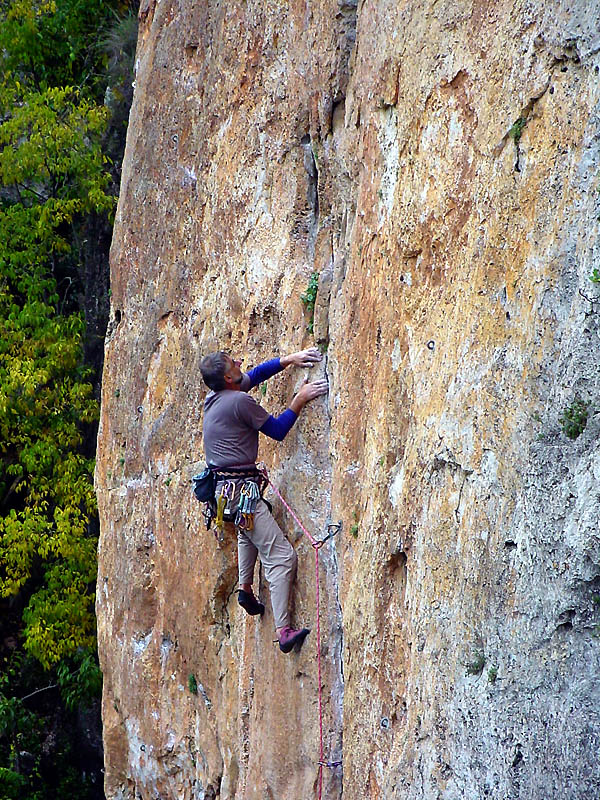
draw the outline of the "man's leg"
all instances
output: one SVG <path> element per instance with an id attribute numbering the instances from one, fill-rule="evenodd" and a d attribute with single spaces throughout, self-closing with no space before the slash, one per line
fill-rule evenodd
<path id="1" fill-rule="evenodd" d="M 238 559 L 239 581 L 241 588 L 251 592 L 252 587 L 255 563 L 258 553 L 257 549 L 244 532 L 238 529 L 237 531 L 238 547 Z"/>
<path id="2" fill-rule="evenodd" d="M 262 615 L 264 612 L 264 605 L 257 600 L 253 593 L 252 587 L 254 568 L 258 552 L 256 548 L 248 538 L 244 532 L 238 529 L 237 533 L 238 537 L 238 563 L 240 588 L 238 591 L 238 602 L 249 615 Z"/>
<path id="3" fill-rule="evenodd" d="M 289 599 L 291 584 L 295 576 L 297 564 L 297 557 L 294 550 L 279 528 L 263 501 L 259 501 L 254 516 L 254 527 L 252 531 L 248 531 L 247 536 L 252 540 L 252 544 L 256 547 L 265 570 L 265 575 L 269 585 L 275 623 L 278 633 L 284 628 L 289 626 Z"/>

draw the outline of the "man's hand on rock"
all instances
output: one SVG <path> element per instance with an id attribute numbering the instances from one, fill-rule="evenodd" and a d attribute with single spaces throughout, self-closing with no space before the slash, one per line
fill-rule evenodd
<path id="1" fill-rule="evenodd" d="M 322 359 L 322 354 L 316 347 L 312 347 L 305 350 L 294 353 L 280 358 L 280 362 L 283 367 L 286 367 L 292 365 L 299 367 L 312 367 L 315 363 L 319 363 Z"/>
<path id="2" fill-rule="evenodd" d="M 309 402 L 317 397 L 326 394 L 328 390 L 328 384 L 326 380 L 318 380 L 313 382 L 304 384 L 297 393 L 293 399 L 290 405 L 291 410 L 298 414 L 301 409 Z"/>

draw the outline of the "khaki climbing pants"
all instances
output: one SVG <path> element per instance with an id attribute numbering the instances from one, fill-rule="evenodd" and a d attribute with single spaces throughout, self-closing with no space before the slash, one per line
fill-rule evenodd
<path id="1" fill-rule="evenodd" d="M 290 619 L 288 606 L 291 585 L 295 577 L 297 565 L 297 555 L 289 542 L 284 536 L 265 504 L 261 499 L 256 507 L 253 530 L 247 531 L 238 530 L 238 563 L 240 584 L 252 584 L 255 564 L 258 555 L 263 565 L 270 592 L 274 618 L 276 628 L 287 626 Z"/>

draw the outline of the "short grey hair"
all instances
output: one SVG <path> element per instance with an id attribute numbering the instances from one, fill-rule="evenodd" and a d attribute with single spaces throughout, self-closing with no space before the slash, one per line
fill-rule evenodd
<path id="1" fill-rule="evenodd" d="M 227 368 L 226 353 L 222 351 L 218 351 L 205 356 L 201 361 L 200 368 L 204 382 L 211 389 L 216 392 L 225 388 L 225 384 L 224 375 Z"/>

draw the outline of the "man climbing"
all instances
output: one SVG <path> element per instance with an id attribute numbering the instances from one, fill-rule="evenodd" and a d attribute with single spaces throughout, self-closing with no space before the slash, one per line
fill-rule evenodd
<path id="1" fill-rule="evenodd" d="M 227 472 L 234 479 L 217 484 L 218 501 L 224 504 L 230 500 L 229 494 L 235 493 L 239 508 L 236 519 L 239 579 L 238 602 L 249 615 L 264 614 L 264 605 L 255 598 L 252 588 L 255 561 L 259 554 L 268 582 L 280 649 L 285 653 L 302 644 L 309 630 L 291 628 L 288 604 L 291 584 L 295 576 L 297 561 L 296 553 L 279 528 L 257 490 L 247 484 L 247 476 L 256 475 L 259 431 L 278 441 L 283 441 L 306 403 L 328 392 L 326 379 L 304 384 L 293 398 L 288 408 L 276 418 L 272 416 L 247 394 L 251 389 L 289 366 L 311 367 L 323 359 L 317 348 L 310 348 L 293 354 L 270 360 L 245 373 L 240 370 L 241 362 L 220 351 L 203 357 L 200 368 L 204 382 L 211 389 L 204 403 L 203 439 L 207 463 L 221 474 Z M 253 514 L 241 513 L 252 508 Z M 253 490 L 257 498 L 252 503 Z"/>

